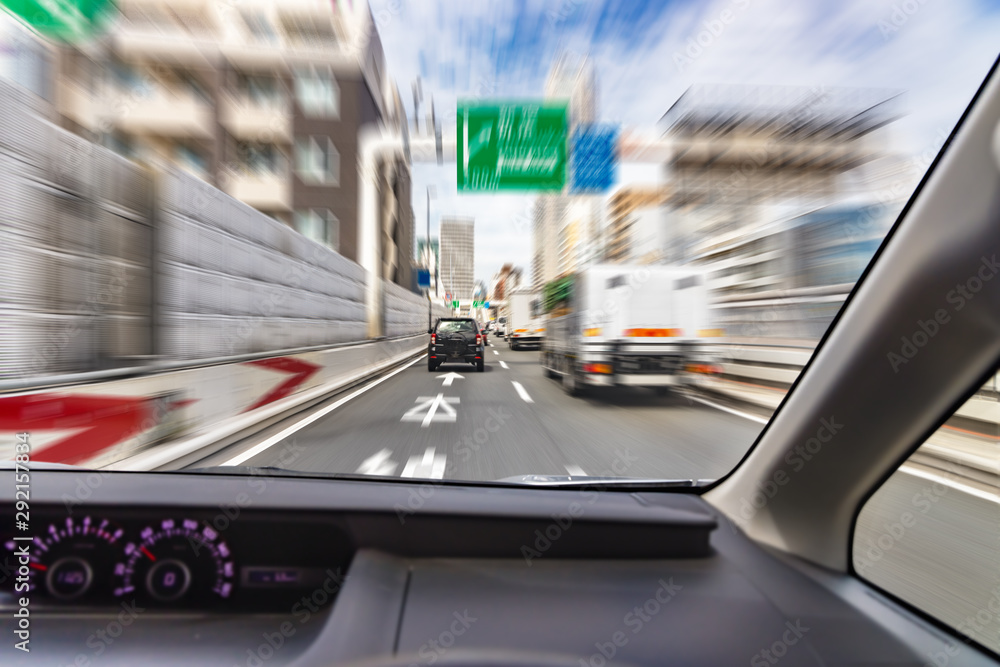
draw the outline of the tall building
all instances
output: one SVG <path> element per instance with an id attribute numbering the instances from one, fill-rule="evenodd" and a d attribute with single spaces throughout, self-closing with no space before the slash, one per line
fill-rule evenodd
<path id="1" fill-rule="evenodd" d="M 63 127 L 141 161 L 166 161 L 187 170 L 251 206 L 297 229 L 301 233 L 355 261 L 362 261 L 362 179 L 375 180 L 373 225 L 377 223 L 382 277 L 409 287 L 411 280 L 412 219 L 409 166 L 402 151 L 380 153 L 362 175 L 368 129 L 405 135 L 406 116 L 395 85 L 387 73 L 381 43 L 367 3 L 319 2 L 308 0 L 250 0 L 239 3 L 198 3 L 169 0 L 119 0 L 120 15 L 100 41 L 82 46 L 61 48 L 55 93 Z"/>
<path id="2" fill-rule="evenodd" d="M 537 199 L 534 213 L 532 283 L 536 289 L 559 276 L 574 271 L 603 254 L 603 248 L 599 248 L 603 221 L 601 201 L 592 195 L 572 195 L 560 193 L 540 195 Z M 597 121 L 597 81 L 593 66 L 587 59 L 564 54 L 558 58 L 550 70 L 545 86 L 546 100 L 562 100 L 568 104 L 568 129 L 571 134 L 579 126 Z"/>
<path id="3" fill-rule="evenodd" d="M 443 217 L 441 221 L 440 238 L 440 279 L 444 290 L 454 300 L 469 300 L 473 299 L 474 283 L 474 220 L 470 218 Z"/>

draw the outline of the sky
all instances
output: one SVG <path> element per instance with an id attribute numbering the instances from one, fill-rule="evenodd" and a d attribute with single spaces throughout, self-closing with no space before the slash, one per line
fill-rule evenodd
<path id="1" fill-rule="evenodd" d="M 679 0 L 666 2 L 559 0 L 371 0 L 370 4 L 383 44 L 389 69 L 412 117 L 412 82 L 421 77 L 425 109 L 432 96 L 446 131 L 454 131 L 455 99 L 542 98 L 549 69 L 559 54 L 588 57 L 596 70 L 599 120 L 651 135 L 662 132 L 659 119 L 690 85 L 704 83 L 852 87 L 904 92 L 899 106 L 905 115 L 888 129 L 893 151 L 915 156 L 938 144 L 954 126 L 1000 52 L 1000 0 L 839 0 L 806 2 L 802 0 Z M 476 277 L 487 281 L 505 261 L 530 269 L 533 194 L 458 194 L 455 164 L 435 165 L 413 164 L 413 204 L 417 236 L 424 236 L 427 186 L 435 188 L 430 204 L 432 236 L 436 236 L 439 217 L 453 214 L 476 218 Z M 624 165 L 619 168 L 618 184 L 655 182 L 663 177 L 654 165 Z"/>

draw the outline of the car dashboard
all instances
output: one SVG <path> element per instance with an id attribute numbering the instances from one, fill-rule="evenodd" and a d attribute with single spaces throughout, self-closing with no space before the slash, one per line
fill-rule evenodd
<path id="1" fill-rule="evenodd" d="M 18 515 L 12 490 L 1 513 L 4 528 L 1 664 L 204 665 L 460 664 L 699 665 L 771 664 L 804 665 L 920 664 L 955 640 L 854 578 L 820 570 L 747 540 L 735 525 L 695 494 L 596 487 L 551 489 L 214 474 L 32 471 L 30 509 Z M 970 646 L 950 664 L 991 664 Z"/>

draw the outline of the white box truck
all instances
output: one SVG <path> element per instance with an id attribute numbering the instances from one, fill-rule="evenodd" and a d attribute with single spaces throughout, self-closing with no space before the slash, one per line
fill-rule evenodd
<path id="1" fill-rule="evenodd" d="M 529 288 L 517 288 L 510 293 L 504 313 L 505 321 L 506 340 L 513 351 L 530 346 L 536 347 L 542 344 L 545 334 L 545 326 L 543 320 L 541 299 L 539 293 Z"/>
<path id="2" fill-rule="evenodd" d="M 546 336 L 539 359 L 549 377 L 560 379 L 566 392 L 576 396 L 588 386 L 635 386 L 656 388 L 662 393 L 675 386 L 695 383 L 703 374 L 719 372 L 706 347 L 711 338 L 722 334 L 710 324 L 705 274 L 698 269 L 656 265 L 608 265 L 591 266 L 574 275 L 550 283 L 545 290 Z"/>

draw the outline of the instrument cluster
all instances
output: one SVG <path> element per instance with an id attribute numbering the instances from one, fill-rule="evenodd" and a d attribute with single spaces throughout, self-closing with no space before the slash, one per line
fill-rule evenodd
<path id="1" fill-rule="evenodd" d="M 339 588 L 353 551 L 345 532 L 330 524 L 319 530 L 315 525 L 277 516 L 241 517 L 220 522 L 212 513 L 160 514 L 152 520 L 130 512 L 82 512 L 78 509 L 71 515 L 62 512 L 38 521 L 38 510 L 32 510 L 33 523 L 43 527 L 30 537 L 8 535 L 3 541 L 5 564 L 16 575 L 7 578 L 6 592 L 19 596 L 28 595 L 47 606 L 88 608 L 133 603 L 143 608 L 174 609 L 228 608 L 251 611 L 270 610 L 290 611 L 296 600 L 309 598 L 310 591 L 324 589 L 323 599 Z"/>

